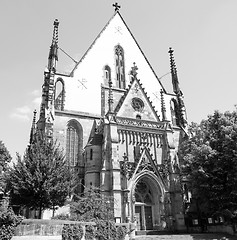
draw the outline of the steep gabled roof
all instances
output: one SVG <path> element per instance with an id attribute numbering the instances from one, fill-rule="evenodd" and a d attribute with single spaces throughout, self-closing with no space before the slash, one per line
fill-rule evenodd
<path id="1" fill-rule="evenodd" d="M 78 62 L 71 72 L 70 75 L 71 76 L 73 76 L 74 72 L 77 68 L 80 63 L 81 63 L 88 53 L 92 48 L 96 42 L 98 38 L 100 38 L 101 35 L 105 30 L 117 14 L 119 16 L 123 23 L 126 28 L 130 34 L 143 56 L 153 73 L 163 90 L 166 94 L 166 91 L 159 79 L 151 65 L 141 48 L 136 40 L 134 36 L 127 25 L 120 13 L 119 11 L 115 11 L 115 13 L 113 15 L 101 31 L 92 43 L 80 60 Z"/>
<path id="2" fill-rule="evenodd" d="M 101 132 L 97 130 L 98 125 L 95 119 L 90 133 L 90 134 L 87 145 L 85 146 L 94 145 L 102 145 L 103 137 L 102 133 Z"/>

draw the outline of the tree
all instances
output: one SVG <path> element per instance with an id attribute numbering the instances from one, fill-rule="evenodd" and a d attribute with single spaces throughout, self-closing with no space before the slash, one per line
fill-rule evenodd
<path id="1" fill-rule="evenodd" d="M 37 138 L 26 151 L 22 159 L 18 154 L 17 159 L 17 163 L 13 165 L 13 167 L 10 173 L 10 183 L 12 203 L 13 204 L 24 206 L 32 209 L 39 210 L 39 218 L 41 218 L 42 210 L 50 208 L 54 210 L 56 206 L 63 206 L 69 193 L 71 181 L 71 174 L 70 169 L 67 165 L 59 145 L 55 142 L 51 142 L 43 138 Z"/>
<path id="2" fill-rule="evenodd" d="M 12 159 L 9 153 L 9 152 L 2 141 L 0 141 L 0 191 L 3 192 L 5 191 L 6 185 L 6 178 L 8 166 L 8 162 L 9 164 L 11 160 Z"/>
<path id="3" fill-rule="evenodd" d="M 190 130 L 191 135 L 190 138 L 183 142 L 180 149 L 180 158 L 183 164 L 182 170 L 182 174 L 187 177 L 188 181 L 189 189 L 191 189 L 193 198 L 197 199 L 199 211 L 208 214 L 212 214 L 218 211 L 222 211 L 227 209 L 233 213 L 233 212 L 237 210 L 237 111 L 221 113 L 216 110 L 213 115 L 208 116 L 208 120 L 204 120 L 199 124 L 192 123 Z"/>
<path id="4" fill-rule="evenodd" d="M 12 159 L 9 153 L 9 152 L 2 141 L 0 141 L 0 168 L 1 170 L 5 170 L 7 166 L 8 162 L 9 164 L 11 160 Z"/>
<path id="5" fill-rule="evenodd" d="M 114 199 L 101 193 L 100 189 L 91 187 L 93 188 L 88 189 L 87 188 L 82 196 L 79 195 L 75 196 L 71 204 L 71 213 L 72 217 L 74 220 L 83 221 L 93 221 L 102 220 L 106 221 L 113 220 L 113 209 L 112 207 L 114 203 Z"/>

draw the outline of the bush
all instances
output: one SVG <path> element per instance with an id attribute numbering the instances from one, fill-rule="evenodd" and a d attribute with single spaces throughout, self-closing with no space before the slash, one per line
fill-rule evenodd
<path id="1" fill-rule="evenodd" d="M 10 240 L 14 234 L 16 228 L 18 224 L 19 225 L 23 218 L 20 216 L 15 215 L 12 209 L 11 208 L 5 209 L 1 208 L 3 209 L 0 209 L 0 239 L 3 240 Z"/>
<path id="2" fill-rule="evenodd" d="M 96 234 L 96 230 L 95 226 L 91 225 L 87 225 L 86 228 L 85 239 L 88 240 L 93 240 L 95 238 Z"/>
<path id="3" fill-rule="evenodd" d="M 124 226 L 118 226 L 116 229 L 116 240 L 124 240 L 126 235 L 128 232 L 126 227 Z"/>
<path id="4" fill-rule="evenodd" d="M 70 218 L 69 214 L 61 213 L 63 214 L 59 214 L 51 218 L 54 220 L 70 220 Z"/>
<path id="5" fill-rule="evenodd" d="M 97 221 L 96 226 L 96 237 L 100 240 L 108 240 L 106 239 L 115 240 L 124 240 L 125 237 L 127 233 L 127 228 L 124 226 L 120 226 L 116 227 L 115 222 L 111 221 Z"/>
<path id="6" fill-rule="evenodd" d="M 70 224 L 72 225 L 67 224 L 63 226 L 62 235 L 62 240 L 81 240 L 81 239 L 83 235 L 83 229 L 81 225 L 79 224 Z"/>

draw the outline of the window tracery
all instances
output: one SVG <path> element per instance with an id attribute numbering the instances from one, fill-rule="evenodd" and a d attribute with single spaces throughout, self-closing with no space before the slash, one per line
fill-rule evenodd
<path id="1" fill-rule="evenodd" d="M 68 123 L 67 127 L 66 142 L 66 158 L 68 162 L 69 166 L 74 167 L 81 161 L 82 161 L 82 144 L 83 146 L 82 137 L 82 128 L 78 122 L 74 120 L 72 120 Z"/>
<path id="2" fill-rule="evenodd" d="M 62 79 L 60 78 L 58 79 L 57 80 L 55 84 L 55 93 L 54 91 L 55 101 L 54 106 L 56 110 L 62 110 L 60 111 L 64 110 L 65 91 L 64 87 L 64 83 Z"/>
<path id="3" fill-rule="evenodd" d="M 125 71 L 124 66 L 125 68 L 124 59 L 124 52 L 123 48 L 119 45 L 118 44 L 115 48 L 115 55 L 116 71 L 117 87 L 124 89 L 126 88 L 125 79 Z"/>
<path id="4" fill-rule="evenodd" d="M 107 87 L 109 83 L 109 81 L 111 78 L 111 68 L 107 65 L 105 65 L 104 70 L 104 83 Z"/>

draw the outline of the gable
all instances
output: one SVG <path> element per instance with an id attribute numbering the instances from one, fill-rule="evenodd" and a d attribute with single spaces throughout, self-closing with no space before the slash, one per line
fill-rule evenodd
<path id="1" fill-rule="evenodd" d="M 132 82 L 130 87 L 125 95 L 118 104 L 115 110 L 115 112 L 117 112 L 116 116 L 118 117 L 138 119 L 150 121 L 159 121 L 159 118 L 153 106 L 145 92 L 140 83 L 140 81 L 135 78 Z"/>
<path id="2" fill-rule="evenodd" d="M 149 96 L 154 97 L 157 92 L 159 93 L 163 88 L 145 56 L 124 21 L 119 12 L 116 12 L 81 59 L 68 78 L 64 78 L 66 95 L 65 100 L 65 110 L 69 110 L 101 114 L 101 85 L 105 84 L 103 69 L 107 64 L 111 70 L 111 79 L 115 88 L 117 79 L 116 75 L 115 56 L 115 46 L 119 45 L 123 48 L 124 54 L 124 67 L 126 87 L 128 86 L 130 80 L 129 75 L 130 69 L 135 61 L 139 68 L 139 77 L 146 80 L 143 84 Z M 157 110 L 160 110 L 160 99 L 155 97 L 153 103 Z"/>

